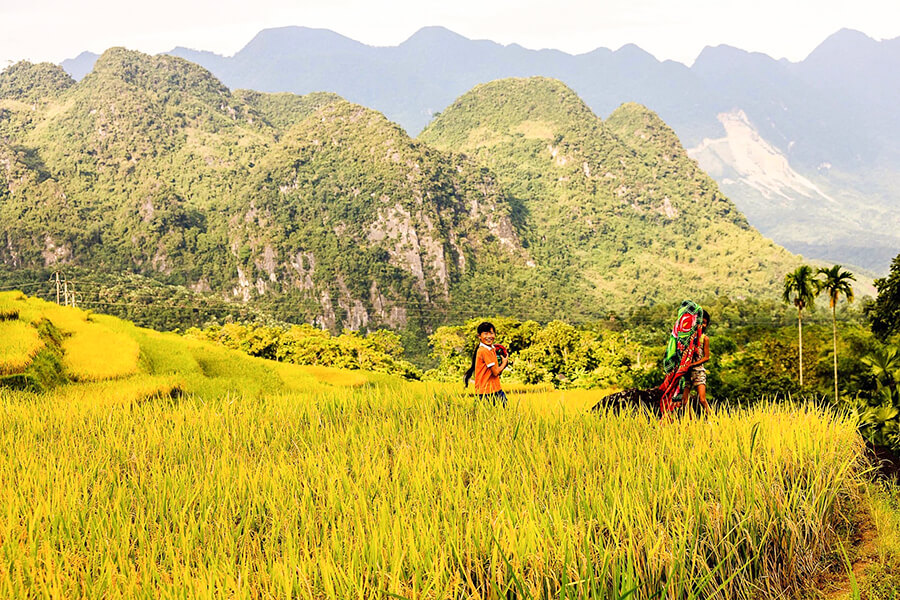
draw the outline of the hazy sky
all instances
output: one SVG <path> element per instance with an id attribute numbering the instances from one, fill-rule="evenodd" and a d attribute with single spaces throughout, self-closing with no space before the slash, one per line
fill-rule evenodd
<path id="1" fill-rule="evenodd" d="M 60 62 L 85 50 L 98 52 L 117 45 L 152 53 L 167 51 L 178 45 L 230 55 L 237 52 L 262 28 L 295 25 L 326 28 L 371 45 L 397 45 L 423 26 L 442 25 L 472 39 L 490 39 L 504 44 L 515 42 L 529 48 L 556 48 L 575 54 L 601 47 L 616 49 L 632 41 L 660 59 L 674 59 L 690 65 L 705 45 L 725 44 L 800 61 L 827 36 L 844 27 L 860 30 L 876 39 L 900 37 L 900 2 L 896 0 L 603 0 L 405 0 L 378 3 L 370 0 L 215 0 L 158 0 L 150 1 L 93 0 L 0 0 L 0 69 L 17 60 Z"/>

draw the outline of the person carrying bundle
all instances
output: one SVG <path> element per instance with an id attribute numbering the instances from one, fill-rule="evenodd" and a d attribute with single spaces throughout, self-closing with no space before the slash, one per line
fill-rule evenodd
<path id="1" fill-rule="evenodd" d="M 667 376 L 660 387 L 662 394 L 660 401 L 661 414 L 665 415 L 687 404 L 690 387 L 687 377 L 691 368 L 695 366 L 699 367 L 709 360 L 708 338 L 703 335 L 704 324 L 709 322 L 708 314 L 697 304 L 689 300 L 684 300 L 681 305 L 677 319 L 669 339 L 663 364 Z M 703 382 L 701 403 L 708 412 L 705 393 L 705 369 L 697 373 L 698 381 L 701 377 Z M 701 346 L 702 339 L 706 340 L 705 358 Z"/>
<path id="2" fill-rule="evenodd" d="M 592 412 L 608 409 L 617 410 L 627 407 L 642 407 L 653 412 L 657 411 L 660 417 L 665 418 L 674 411 L 687 405 L 692 388 L 697 388 L 700 403 L 707 414 L 710 410 L 706 397 L 706 375 L 704 365 L 710 358 L 709 339 L 704 333 L 710 322 L 710 315 L 697 304 L 689 300 L 684 300 L 679 310 L 678 317 L 670 335 L 663 364 L 666 375 L 661 386 L 644 389 L 629 389 L 607 395 L 592 407 Z"/>

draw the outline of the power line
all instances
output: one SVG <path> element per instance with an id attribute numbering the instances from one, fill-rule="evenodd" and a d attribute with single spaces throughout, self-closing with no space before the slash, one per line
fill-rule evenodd
<path id="1" fill-rule="evenodd" d="M 51 276 L 50 282 L 56 284 L 57 304 L 62 294 L 67 305 L 76 305 L 115 308 L 134 308 L 148 310 L 173 310 L 210 313 L 224 315 L 237 313 L 244 317 L 249 312 L 265 312 L 264 308 L 242 304 L 232 304 L 225 300 L 218 300 L 225 305 L 188 303 L 182 302 L 175 304 L 161 302 L 172 299 L 174 292 L 164 287 L 149 288 L 135 292 L 148 301 L 103 301 L 104 292 L 113 293 L 109 286 L 98 283 L 78 283 L 79 293 L 75 291 L 75 280 L 70 280 L 63 274 L 62 280 L 58 271 Z M 412 312 L 412 317 L 448 317 L 452 314 L 460 320 L 487 314 L 503 315 L 510 314 L 505 310 L 493 311 L 487 302 L 457 300 L 445 306 L 425 299 L 403 298 L 390 300 L 381 308 L 363 305 L 367 312 L 373 311 L 375 320 L 380 314 L 389 314 L 392 309 L 400 308 Z M 600 324 L 609 319 L 611 315 L 573 319 L 571 313 L 567 319 L 565 311 L 573 309 L 580 312 L 584 308 L 580 303 L 572 307 L 546 308 L 533 312 L 526 310 L 516 311 L 520 320 L 533 320 L 546 322 L 561 319 L 572 325 Z M 641 317 L 624 315 L 615 317 L 615 321 L 625 327 L 667 324 L 667 318 Z M 733 327 L 765 326 L 771 328 L 787 326 L 786 319 L 776 316 L 771 318 L 737 319 Z M 23 283 L 19 285 L 0 287 L 1 290 L 41 288 L 45 283 Z M 329 300 L 332 310 L 348 310 L 340 305 L 341 297 Z M 841 323 L 853 323 L 854 319 L 844 318 L 837 321 Z M 85 294 L 92 296 L 96 295 L 96 299 L 85 299 Z M 321 306 L 320 302 L 312 300 L 317 306 Z M 192 294 L 186 290 L 183 294 Z"/>
<path id="2" fill-rule="evenodd" d="M 225 306 L 219 306 L 208 304 L 181 303 L 177 304 L 154 304 L 153 301 L 166 300 L 165 296 L 154 298 L 147 302 L 109 302 L 101 300 L 98 293 L 98 300 L 81 300 L 80 304 L 91 305 L 114 306 L 126 306 L 152 309 L 159 308 L 171 308 L 194 309 L 210 311 L 241 310 L 260 310 L 254 306 L 229 304 Z M 436 306 L 431 303 L 400 300 L 392 301 L 382 309 L 366 308 L 382 312 L 392 308 L 414 308 L 423 312 L 439 313 L 458 312 L 464 309 L 481 314 L 491 311 L 482 304 L 478 303 L 454 303 L 449 307 Z M 636 317 L 616 317 L 615 321 L 625 324 L 655 324 L 668 321 L 664 318 Z M 759 319 L 737 319 L 737 323 L 751 325 L 778 324 L 782 319 L 757 318 Z M 608 316 L 599 316 L 584 322 L 599 323 L 608 320 Z M 545 315 L 550 317 L 559 316 L 555 311 L 547 310 Z M 853 322 L 852 319 L 838 319 L 838 322 Z M 526 315 L 528 311 L 518 311 Z M 101 287 L 96 287 L 92 289 L 106 289 Z"/>
<path id="3" fill-rule="evenodd" d="M 452 305 L 445 307 L 432 302 L 403 299 L 390 300 L 384 308 L 366 307 L 379 312 L 392 308 L 414 308 L 434 312 L 457 312 L 461 309 L 467 309 L 482 313 L 488 310 L 483 303 L 453 301 Z M 148 302 L 105 302 L 100 299 L 101 293 L 109 288 L 98 285 L 80 285 L 83 291 L 86 287 L 92 294 L 97 293 L 98 300 L 83 300 L 87 304 L 100 304 L 110 306 L 138 306 L 151 308 L 160 307 L 149 302 L 165 300 L 172 297 L 161 290 L 157 291 L 164 293 L 148 300 Z M 253 306 L 228 304 L 225 306 L 217 306 L 210 304 L 181 303 L 161 305 L 163 307 L 188 308 L 194 308 L 206 310 L 247 309 L 257 309 Z M 649 317 L 635 317 L 627 316 L 616 316 L 615 320 L 619 322 L 642 323 L 655 323 L 667 320 L 663 317 L 659 318 Z M 757 324 L 766 324 L 776 322 L 781 319 L 757 318 L 759 319 L 738 319 L 740 323 Z M 591 319 L 590 322 L 600 322 L 610 318 L 606 315 Z M 550 308 L 543 311 L 549 315 L 558 314 Z M 850 319 L 838 319 L 839 322 L 850 322 Z M 340 301 L 331 300 L 332 306 Z M 148 295 L 144 292 L 139 293 L 143 296 Z M 78 294 L 83 297 L 84 291 Z M 528 311 L 517 311 L 527 314 Z"/>
<path id="4" fill-rule="evenodd" d="M 0 291 L 18 291 L 24 289 L 36 287 L 41 287 L 46 284 L 42 282 L 40 283 L 29 283 L 16 285 L 12 285 L 0 287 Z"/>

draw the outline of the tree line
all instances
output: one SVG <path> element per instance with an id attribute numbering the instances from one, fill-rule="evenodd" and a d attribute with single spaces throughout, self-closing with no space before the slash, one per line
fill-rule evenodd
<path id="1" fill-rule="evenodd" d="M 749 404 L 764 398 L 812 397 L 858 411 L 863 432 L 872 442 L 900 447 L 900 326 L 897 319 L 900 302 L 900 256 L 887 277 L 875 281 L 879 297 L 853 306 L 852 274 L 839 265 L 816 270 L 806 264 L 785 275 L 782 302 L 764 299 L 735 300 L 721 296 L 701 303 L 711 314 L 711 358 L 708 370 L 710 396 L 721 404 Z M 503 376 L 508 383 L 551 385 L 559 389 L 575 388 L 605 390 L 659 385 L 663 378 L 661 363 L 675 305 L 658 304 L 638 307 L 624 314 L 609 313 L 606 318 L 578 324 L 555 320 L 546 323 L 494 315 L 469 319 L 462 324 L 439 326 L 428 338 L 429 357 L 407 357 L 400 335 L 392 331 L 344 332 L 337 336 L 310 325 L 247 323 L 210 324 L 186 330 L 185 335 L 213 341 L 255 356 L 293 363 L 379 371 L 404 377 L 460 383 L 477 341 L 476 326 L 485 319 L 496 325 L 498 342 L 509 348 L 512 366 Z M 825 295 L 827 310 L 816 298 Z M 790 325 L 795 307 L 797 326 Z"/>

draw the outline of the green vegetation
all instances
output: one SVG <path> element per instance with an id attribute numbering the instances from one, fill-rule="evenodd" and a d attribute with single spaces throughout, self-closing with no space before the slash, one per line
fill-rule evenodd
<path id="1" fill-rule="evenodd" d="M 93 72 L 76 84 L 52 81 L 42 88 L 43 68 L 23 63 L 0 73 L 0 186 L 0 284 L 33 283 L 57 268 L 86 274 L 94 288 L 84 304 L 161 328 L 197 326 L 228 318 L 311 324 L 333 331 L 393 328 L 411 349 L 437 326 L 487 313 L 504 313 L 544 322 L 593 320 L 637 302 L 668 301 L 685 293 L 774 295 L 777 272 L 796 260 L 762 239 L 684 152 L 673 133 L 653 114 L 635 105 L 624 106 L 604 124 L 564 85 L 550 80 L 505 81 L 477 88 L 444 113 L 416 142 L 380 114 L 324 93 L 302 96 L 229 90 L 205 70 L 181 59 L 111 48 L 98 60 Z M 26 86 L 43 100 L 29 104 L 20 99 Z"/>
<path id="2" fill-rule="evenodd" d="M 867 394 L 865 401 L 860 403 L 860 417 L 861 429 L 868 440 L 879 446 L 888 446 L 900 451 L 900 348 L 890 346 L 876 349 L 862 359 L 870 369 L 870 373 L 875 384 L 874 393 Z"/>
<path id="3" fill-rule="evenodd" d="M 321 108 L 329 104 L 343 102 L 342 98 L 336 94 L 324 92 L 313 93 L 301 96 L 289 93 L 262 93 L 250 90 L 234 90 L 234 96 L 254 109 L 265 118 L 266 122 L 276 129 L 284 131 L 313 115 Z"/>
<path id="4" fill-rule="evenodd" d="M 407 379 L 419 379 L 421 375 L 413 365 L 403 359 L 404 350 L 399 335 L 389 330 L 376 330 L 362 336 L 352 331 L 344 331 L 340 336 L 333 336 L 327 331 L 307 325 L 284 327 L 232 323 L 222 326 L 214 325 L 204 329 L 192 328 L 184 332 L 187 337 L 212 341 L 233 349 L 242 351 L 249 355 L 300 365 L 318 365 L 353 370 L 363 370 L 398 375 Z"/>
<path id="5" fill-rule="evenodd" d="M 542 322 L 557 318 L 580 321 L 598 317 L 597 307 L 620 310 L 631 306 L 687 296 L 731 295 L 772 297 L 778 275 L 798 261 L 754 232 L 731 202 L 723 197 L 712 180 L 687 156 L 674 133 L 651 111 L 631 103 L 618 108 L 604 123 L 568 88 L 558 81 L 541 78 L 503 80 L 478 86 L 448 107 L 418 138 L 441 149 L 463 152 L 497 173 L 498 180 L 509 192 L 523 226 L 522 240 L 538 265 L 551 267 L 554 279 L 565 283 L 560 289 L 542 290 L 562 305 L 565 313 L 538 317 Z M 544 285 L 536 272 L 535 286 Z"/>
<path id="6" fill-rule="evenodd" d="M 895 487 L 873 487 L 868 491 L 871 508 L 871 524 L 868 553 L 861 557 L 866 561 L 863 574 L 864 578 L 861 588 L 861 597 L 872 600 L 891 600 L 897 598 L 900 593 L 900 488 Z"/>
<path id="7" fill-rule="evenodd" d="M 39 102 L 45 102 L 56 97 L 76 83 L 60 66 L 50 63 L 44 63 L 34 64 L 24 61 L 12 65 L 3 70 L 0 80 L 0 99 L 15 100 L 28 103 Z"/>
<path id="8" fill-rule="evenodd" d="M 867 307 L 867 313 L 872 322 L 872 330 L 881 339 L 885 340 L 900 333 L 900 253 L 892 261 L 889 276 L 875 280 L 875 286 L 878 291 L 877 299 L 871 306 Z"/>
<path id="9" fill-rule="evenodd" d="M 543 327 L 534 321 L 523 322 L 509 318 L 490 318 L 497 330 L 497 342 L 507 347 L 514 365 L 505 372 L 504 381 L 528 384 L 549 384 L 557 389 L 630 387 L 646 378 L 660 356 L 646 354 L 647 350 L 637 343 L 628 339 L 628 334 L 597 328 L 578 328 L 560 321 L 552 321 Z M 478 324 L 485 319 L 473 319 L 461 326 L 442 326 L 429 339 L 433 357 L 438 363 L 438 367 L 425 373 L 428 378 L 461 384 L 464 372 L 468 369 L 477 341 L 475 332 Z"/>

